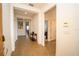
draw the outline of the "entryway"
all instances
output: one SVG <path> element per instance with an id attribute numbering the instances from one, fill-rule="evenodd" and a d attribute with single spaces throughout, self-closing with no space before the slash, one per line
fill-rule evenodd
<path id="1" fill-rule="evenodd" d="M 29 38 L 30 36 L 29 29 L 30 31 L 29 26 L 29 19 L 26 23 L 25 21 L 25 30 L 26 38 L 30 39 Z"/>
<path id="2" fill-rule="evenodd" d="M 51 40 L 53 39 L 51 38 L 55 37 L 55 39 L 57 38 L 55 36 L 51 37 L 53 36 L 52 35 L 53 31 L 52 30 L 52 26 L 50 25 L 52 25 L 56 22 L 51 22 L 52 19 L 49 18 L 53 16 L 49 16 L 51 15 L 50 12 L 46 12 L 47 15 L 47 17 L 45 23 L 48 25 L 45 27 L 49 29 L 46 29 L 46 30 L 44 34 L 41 33 L 45 31 L 43 31 L 44 27 L 44 23 L 40 23 L 38 22 L 42 22 L 44 21 L 40 19 L 45 18 L 42 16 L 46 16 L 46 15 L 42 14 L 44 13 L 41 13 L 37 14 L 39 13 L 34 13 L 28 10 L 21 9 L 19 8 L 15 8 L 14 12 L 15 10 L 15 20 L 17 20 L 18 18 L 19 22 L 17 22 L 19 26 L 15 28 L 19 30 L 17 30 L 17 35 L 15 36 L 19 37 L 14 41 L 16 42 L 15 47 L 16 47 L 14 53 L 13 51 L 12 55 L 27 55 L 25 56 L 31 55 L 32 56 L 33 55 L 35 56 L 40 55 L 41 56 L 46 55 L 44 56 L 48 55 L 46 56 L 51 55 L 52 56 L 53 55 L 54 56 L 56 52 L 55 53 L 56 47 L 56 40 L 52 40 L 54 41 Z M 30 37 L 30 35 L 32 32 L 36 34 L 35 35 L 39 36 L 36 38 L 39 39 L 34 41 L 33 39 L 33 41 L 29 39 L 31 38 L 27 38 L 29 36 Z M 47 39 L 45 43 L 45 46 L 42 45 L 44 45 L 44 41 L 45 40 L 40 40 L 41 37 L 43 39 L 43 35 L 45 34 L 45 36 L 46 34 L 45 39 Z M 56 33 L 54 30 L 54 35 L 56 34 Z M 55 30 L 54 25 L 53 27 L 54 29 Z M 51 11 L 50 9 L 49 11 Z M 55 18 L 54 20 L 56 20 Z M 27 34 L 28 36 L 26 36 Z M 53 52 L 52 50 L 53 48 Z M 40 17 L 42 18 L 39 18 Z M 43 27 L 40 27 L 41 26 Z"/>
<path id="3" fill-rule="evenodd" d="M 54 54 L 55 56 L 56 52 L 56 6 L 55 6 L 46 12 L 45 13 L 45 35 L 44 33 L 45 37 L 45 46 L 48 47 L 49 51 L 51 54 L 52 56 Z"/>

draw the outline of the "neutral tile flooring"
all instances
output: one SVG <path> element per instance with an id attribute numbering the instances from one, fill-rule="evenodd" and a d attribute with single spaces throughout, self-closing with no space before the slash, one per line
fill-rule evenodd
<path id="1" fill-rule="evenodd" d="M 16 42 L 16 46 L 15 50 L 12 54 L 12 56 L 55 56 L 56 44 L 56 40 L 50 41 L 51 42 L 46 42 L 46 46 L 44 47 L 40 45 L 38 45 L 36 41 L 32 41 L 29 39 L 24 38 L 26 37 L 19 37 L 17 41 Z"/>

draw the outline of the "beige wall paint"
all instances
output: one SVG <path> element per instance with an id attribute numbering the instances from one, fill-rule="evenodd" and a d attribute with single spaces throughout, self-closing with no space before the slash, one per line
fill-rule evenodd
<path id="1" fill-rule="evenodd" d="M 50 41 L 51 40 L 55 40 L 56 38 L 56 6 L 46 12 L 45 15 L 45 20 L 49 21 L 48 22 L 48 40 Z"/>
<path id="2" fill-rule="evenodd" d="M 59 55 L 64 56 L 62 55 L 67 56 L 76 56 L 74 55 L 78 56 L 77 55 L 79 56 L 79 25 L 78 27 L 79 23 L 79 4 L 58 4 L 57 7 L 57 27 L 56 25 L 57 29 L 57 33 L 56 46 L 56 55 Z M 63 24 L 66 23 L 68 24 Z"/>

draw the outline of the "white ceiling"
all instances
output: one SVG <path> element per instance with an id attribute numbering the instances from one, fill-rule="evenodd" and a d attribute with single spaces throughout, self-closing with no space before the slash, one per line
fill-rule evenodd
<path id="1" fill-rule="evenodd" d="M 23 4 L 31 6 L 28 4 L 32 4 L 33 6 L 31 7 L 34 7 L 38 9 L 42 8 L 48 5 L 48 3 L 25 3 Z"/>
<path id="2" fill-rule="evenodd" d="M 27 16 L 32 16 L 36 14 L 31 11 L 23 10 L 24 9 L 15 8 L 15 12 L 13 13 L 21 15 L 26 15 L 25 12 L 27 12 Z M 33 4 L 33 7 L 39 9 L 43 10 L 43 9 L 50 4 L 47 3 L 30 3 Z M 22 3 L 25 5 L 29 5 L 29 3 Z M 32 7 L 32 6 L 31 5 L 31 7 Z"/>
<path id="3" fill-rule="evenodd" d="M 48 5 L 48 3 L 33 3 L 34 6 L 33 7 L 40 9 L 41 9 Z"/>
<path id="4" fill-rule="evenodd" d="M 15 8 L 14 11 L 15 16 L 16 15 L 27 16 L 31 17 L 35 15 L 36 14 L 31 11 L 28 11 L 23 9 Z M 28 14 L 25 14 L 26 13 Z"/>

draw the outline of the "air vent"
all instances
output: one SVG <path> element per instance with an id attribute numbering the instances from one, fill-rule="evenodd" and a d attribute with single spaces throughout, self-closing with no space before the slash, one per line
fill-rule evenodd
<path id="1" fill-rule="evenodd" d="M 33 7 L 34 5 L 30 3 L 28 5 Z"/>

